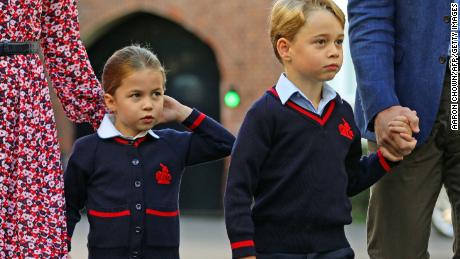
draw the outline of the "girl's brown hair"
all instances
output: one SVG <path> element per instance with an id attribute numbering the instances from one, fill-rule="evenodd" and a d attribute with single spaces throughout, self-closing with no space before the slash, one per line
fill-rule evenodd
<path id="1" fill-rule="evenodd" d="M 114 95 L 116 91 L 121 84 L 122 80 L 127 77 L 132 73 L 144 69 L 153 69 L 162 73 L 163 79 L 163 88 L 165 88 L 166 78 L 166 73 L 164 68 L 155 54 L 148 49 L 137 45 L 131 45 L 133 46 L 128 46 L 116 51 L 107 61 L 104 67 L 102 77 L 102 83 L 105 93 L 112 95 Z"/>

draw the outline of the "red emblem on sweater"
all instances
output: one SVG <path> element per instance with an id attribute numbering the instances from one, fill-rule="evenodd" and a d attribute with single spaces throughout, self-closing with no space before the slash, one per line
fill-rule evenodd
<path id="1" fill-rule="evenodd" d="M 171 184 L 172 177 L 169 171 L 168 167 L 161 163 L 160 164 L 161 170 L 158 170 L 155 174 L 155 178 L 158 184 Z"/>
<path id="2" fill-rule="evenodd" d="M 352 140 L 354 136 L 354 134 L 348 122 L 343 118 L 342 119 L 343 123 L 341 124 L 339 124 L 338 128 L 341 135 L 344 136 L 349 139 Z"/>

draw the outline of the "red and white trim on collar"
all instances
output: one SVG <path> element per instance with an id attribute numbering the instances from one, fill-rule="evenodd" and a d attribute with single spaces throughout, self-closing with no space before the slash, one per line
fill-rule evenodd
<path id="1" fill-rule="evenodd" d="M 105 115 L 97 131 L 97 135 L 101 138 L 103 139 L 107 139 L 117 137 L 123 137 L 123 136 L 115 127 L 112 120 L 113 118 L 111 114 L 105 114 Z M 159 136 L 152 131 L 151 129 L 146 132 L 142 133 L 135 137 L 134 136 L 134 140 L 142 137 L 148 134 L 157 139 L 159 139 Z"/>
<path id="2" fill-rule="evenodd" d="M 324 126 L 330 117 L 336 105 L 335 100 L 333 100 L 328 104 L 327 109 L 323 116 L 319 116 L 316 114 L 312 112 L 307 110 L 293 102 L 289 100 L 286 103 L 287 106 L 296 111 L 304 115 L 320 124 L 322 126 Z M 271 87 L 269 90 L 269 92 L 279 99 L 279 96 L 275 88 Z"/>
<path id="3" fill-rule="evenodd" d="M 146 140 L 147 136 L 146 136 L 139 138 L 132 141 L 119 137 L 115 137 L 114 140 L 119 143 L 127 145 L 133 145 L 134 147 L 138 147 L 140 144 Z"/>

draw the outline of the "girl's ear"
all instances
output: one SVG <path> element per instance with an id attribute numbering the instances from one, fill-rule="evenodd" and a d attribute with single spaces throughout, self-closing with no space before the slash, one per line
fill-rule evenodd
<path id="1" fill-rule="evenodd" d="M 291 57 L 290 52 L 291 42 L 287 39 L 283 37 L 279 39 L 278 40 L 276 46 L 277 47 L 277 51 L 280 57 L 283 62 L 289 62 L 291 61 Z"/>
<path id="2" fill-rule="evenodd" d="M 109 110 L 113 113 L 116 113 L 116 102 L 113 96 L 107 93 L 105 93 L 104 96 L 104 100 L 105 104 Z"/>

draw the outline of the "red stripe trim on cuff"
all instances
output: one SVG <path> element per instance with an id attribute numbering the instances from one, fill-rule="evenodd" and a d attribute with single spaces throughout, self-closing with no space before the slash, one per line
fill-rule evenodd
<path id="1" fill-rule="evenodd" d="M 206 115 L 202 113 L 200 113 L 200 114 L 196 120 L 192 123 L 193 124 L 189 126 L 189 129 L 193 130 L 199 126 L 206 117 Z"/>
<path id="2" fill-rule="evenodd" d="M 242 241 L 231 243 L 231 247 L 232 249 L 236 249 L 244 247 L 254 247 L 255 245 L 253 240 L 245 240 L 247 241 Z"/>
<path id="3" fill-rule="evenodd" d="M 103 212 L 92 210 L 88 210 L 88 214 L 92 216 L 99 217 L 108 218 L 117 217 L 128 216 L 130 215 L 130 211 L 128 210 L 117 212 Z"/>
<path id="4" fill-rule="evenodd" d="M 150 209 L 146 209 L 146 214 L 158 216 L 167 217 L 173 217 L 178 215 L 179 214 L 179 210 L 174 211 L 170 212 L 161 211 Z"/>
<path id="5" fill-rule="evenodd" d="M 391 170 L 391 168 L 382 154 L 380 150 L 378 150 L 377 153 L 379 160 L 379 162 L 386 172 L 390 172 Z"/>

